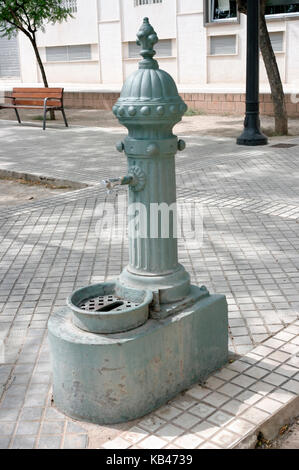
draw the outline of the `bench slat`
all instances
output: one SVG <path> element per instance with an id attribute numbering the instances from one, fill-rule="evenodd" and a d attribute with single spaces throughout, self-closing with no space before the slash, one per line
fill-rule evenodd
<path id="1" fill-rule="evenodd" d="M 16 109 L 14 108 L 23 109 L 21 108 L 28 109 L 42 109 L 45 107 L 38 105 L 20 105 L 16 106 L 7 104 L 0 104 L 0 109 Z M 52 108 L 52 107 L 58 110 L 58 108 L 61 109 L 61 108 L 60 104 L 59 106 L 47 106 L 47 108 Z"/>
<path id="2" fill-rule="evenodd" d="M 43 107 L 44 105 L 44 100 L 26 99 L 27 100 L 19 99 L 13 103 L 16 106 L 24 106 L 22 105 L 28 106 L 32 105 L 36 106 L 40 106 Z M 50 100 L 47 102 L 47 106 L 57 106 L 61 107 L 62 106 L 61 101 L 57 100 Z"/>
<path id="3" fill-rule="evenodd" d="M 57 93 L 13 93 L 12 96 L 16 98 L 44 98 L 48 97 L 60 99 L 62 98 L 62 95 Z"/>
<path id="4" fill-rule="evenodd" d="M 40 87 L 32 88 L 28 88 L 16 87 L 18 88 L 13 88 L 13 92 L 19 92 L 23 93 L 23 92 L 27 93 L 38 92 L 45 92 L 45 91 L 49 92 L 58 93 L 62 93 L 64 89 L 65 88 L 54 88 L 48 87 L 50 88 Z"/>

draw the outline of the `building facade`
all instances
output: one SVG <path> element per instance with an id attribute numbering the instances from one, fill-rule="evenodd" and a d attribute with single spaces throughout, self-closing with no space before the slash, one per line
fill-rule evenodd
<path id="1" fill-rule="evenodd" d="M 235 0 L 64 0 L 73 11 L 73 17 L 66 22 L 53 25 L 47 25 L 44 33 L 38 32 L 38 46 L 45 68 L 49 83 L 56 84 L 86 86 L 111 87 L 117 91 L 130 73 L 136 69 L 139 58 L 136 42 L 136 32 L 145 16 L 149 17 L 160 39 L 156 49 L 160 67 L 169 72 L 179 85 L 181 91 L 198 91 L 231 92 L 244 91 L 246 71 L 246 16 L 238 13 Z M 286 91 L 299 87 L 299 1 L 271 0 L 267 2 L 267 23 L 282 78 Z M 9 41 L 0 38 L 0 83 L 42 83 L 41 77 L 30 42 L 21 32 L 16 40 Z M 261 60 L 260 75 L 261 87 L 266 89 L 268 81 L 262 59 Z"/>

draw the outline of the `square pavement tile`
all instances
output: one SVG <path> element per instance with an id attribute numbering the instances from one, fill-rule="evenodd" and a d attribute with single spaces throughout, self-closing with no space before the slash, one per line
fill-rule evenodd
<path id="1" fill-rule="evenodd" d="M 78 435 L 66 435 L 64 441 L 63 448 L 66 449 L 85 449 L 87 446 L 88 441 L 87 436 L 87 435 L 80 434 Z"/>
<path id="2" fill-rule="evenodd" d="M 269 418 L 269 413 L 267 413 L 257 408 L 253 407 L 250 408 L 240 415 L 240 417 L 245 419 L 251 422 L 256 425 L 264 421 Z"/>
<path id="3" fill-rule="evenodd" d="M 189 433 L 187 433 L 175 440 L 174 443 L 184 449 L 193 449 L 197 448 L 200 444 L 204 442 L 204 440 L 200 437 L 195 434 Z"/>
<path id="4" fill-rule="evenodd" d="M 175 398 L 168 403 L 184 411 L 188 410 L 190 407 L 197 403 L 197 400 L 186 394 L 182 395 L 179 395 Z"/>
<path id="5" fill-rule="evenodd" d="M 231 370 L 228 368 L 224 368 L 219 372 L 217 372 L 214 376 L 221 379 L 226 381 L 230 381 L 231 379 L 237 375 L 238 375 L 238 372 Z"/>
<path id="6" fill-rule="evenodd" d="M 264 381 L 259 381 L 257 382 L 251 386 L 250 385 L 250 390 L 251 390 L 261 395 L 265 396 L 273 390 L 275 389 L 275 386 L 271 384 L 263 382 Z"/>
<path id="7" fill-rule="evenodd" d="M 216 392 L 214 392 L 203 399 L 207 403 L 216 407 L 218 407 L 225 403 L 225 402 L 229 400 L 229 397 L 220 393 Z"/>
<path id="8" fill-rule="evenodd" d="M 204 439 L 208 439 L 218 431 L 220 430 L 220 426 L 214 424 L 207 421 L 203 421 L 199 423 L 193 428 L 191 430 L 192 433 L 197 434 Z"/>
<path id="9" fill-rule="evenodd" d="M 143 420 L 139 421 L 138 426 L 139 426 L 150 432 L 154 432 L 160 427 L 167 422 L 163 419 L 159 417 L 152 414 L 150 416 Z"/>
<path id="10" fill-rule="evenodd" d="M 286 377 L 276 373 L 272 373 L 267 376 L 263 378 L 263 382 L 264 381 L 273 385 L 278 386 L 280 385 L 288 379 Z"/>
<path id="11" fill-rule="evenodd" d="M 258 365 L 262 368 L 268 371 L 271 371 L 279 367 L 280 363 L 271 359 L 270 359 L 267 357 L 260 361 Z"/>
<path id="12" fill-rule="evenodd" d="M 194 425 L 200 421 L 200 418 L 191 413 L 185 412 L 176 418 L 172 420 L 172 423 L 185 429 L 189 429 L 194 426 Z"/>
<path id="13" fill-rule="evenodd" d="M 134 426 L 122 434 L 120 437 L 124 438 L 126 441 L 130 442 L 131 445 L 135 444 L 149 435 L 149 432 L 142 429 L 137 426 Z"/>
<path id="14" fill-rule="evenodd" d="M 205 383 L 205 386 L 212 390 L 213 391 L 217 389 L 223 385 L 224 385 L 225 382 L 224 381 L 220 379 L 215 376 L 211 376 Z"/>
<path id="15" fill-rule="evenodd" d="M 198 385 L 197 385 L 187 391 L 186 394 L 186 395 L 190 396 L 194 399 L 199 400 L 203 399 L 204 397 L 211 393 L 211 389 L 207 389 Z"/>
<path id="16" fill-rule="evenodd" d="M 209 442 L 205 442 L 198 447 L 199 449 L 208 450 L 216 449 L 220 449 L 222 448 L 213 443 Z"/>
<path id="17" fill-rule="evenodd" d="M 260 379 L 266 375 L 267 375 L 268 372 L 266 370 L 259 367 L 254 366 L 244 372 L 247 373 L 245 374 L 256 379 Z"/>
<path id="18" fill-rule="evenodd" d="M 142 441 L 138 443 L 138 446 L 143 449 L 160 449 L 167 445 L 169 443 L 168 442 L 162 439 L 152 435 L 148 437 Z"/>
<path id="19" fill-rule="evenodd" d="M 232 432 L 225 429 L 221 430 L 221 431 L 211 438 L 212 442 L 214 442 L 218 445 L 225 448 L 232 445 L 240 439 L 240 436 Z"/>
<path id="20" fill-rule="evenodd" d="M 35 445 L 35 437 L 25 436 L 16 436 L 12 444 L 11 448 L 14 449 L 34 449 Z"/>
<path id="21" fill-rule="evenodd" d="M 176 408 L 170 405 L 166 405 L 162 407 L 155 411 L 155 414 L 164 419 L 165 420 L 170 420 L 182 413 L 182 410 Z"/>
<path id="22" fill-rule="evenodd" d="M 198 403 L 198 404 L 190 409 L 189 412 L 203 419 L 210 415 L 217 410 L 215 409 L 217 408 L 208 405 L 204 403 Z"/>
<path id="23" fill-rule="evenodd" d="M 272 348 L 265 346 L 261 345 L 256 348 L 252 350 L 253 353 L 260 356 L 264 357 L 268 355 L 273 352 L 273 348 Z"/>
<path id="24" fill-rule="evenodd" d="M 250 422 L 239 418 L 240 419 L 235 419 L 230 423 L 225 428 L 236 433 L 242 436 L 248 433 L 253 429 L 255 428 L 255 424 L 254 424 Z"/>
<path id="25" fill-rule="evenodd" d="M 290 354 L 280 351 L 276 351 L 267 357 L 269 357 L 269 359 L 272 359 L 281 363 L 285 362 L 290 358 Z"/>
<path id="26" fill-rule="evenodd" d="M 228 366 L 227 366 L 228 368 L 240 373 L 244 372 L 244 371 L 250 367 L 250 364 L 242 362 L 242 361 L 239 360 L 232 363 Z"/>
<path id="27" fill-rule="evenodd" d="M 17 419 L 19 412 L 19 410 L 18 409 L 10 408 L 0 408 L 0 423 L 3 421 L 8 422 L 13 421 L 11 422 L 15 422 Z"/>
<path id="28" fill-rule="evenodd" d="M 221 410 L 226 411 L 236 416 L 246 410 L 249 406 L 249 405 L 243 402 L 243 403 L 238 400 L 234 399 L 232 399 L 221 407 Z"/>
<path id="29" fill-rule="evenodd" d="M 216 425 L 221 426 L 225 425 L 226 424 L 233 419 L 233 416 L 226 413 L 222 411 L 217 411 L 208 418 L 210 422 L 211 422 Z"/>
<path id="30" fill-rule="evenodd" d="M 268 394 L 268 398 L 276 400 L 284 404 L 288 403 L 288 402 L 293 400 L 297 395 L 288 391 L 279 388 Z"/>
<path id="31" fill-rule="evenodd" d="M 54 421 L 44 421 L 41 430 L 42 434 L 62 434 L 64 430 L 64 426 L 66 424 L 62 421 L 52 422 Z"/>
<path id="32" fill-rule="evenodd" d="M 282 331 L 275 335 L 275 339 L 278 340 L 280 340 L 286 342 L 292 340 L 295 336 L 295 334 L 293 333 Z"/>
<path id="33" fill-rule="evenodd" d="M 121 437 L 118 437 L 112 440 L 109 440 L 102 445 L 103 448 L 108 449 L 128 449 L 131 445 L 132 444 L 125 439 Z"/>
<path id="34" fill-rule="evenodd" d="M 60 436 L 41 436 L 39 440 L 37 448 L 40 449 L 60 449 L 61 444 L 62 440 L 62 435 Z"/>
<path id="35" fill-rule="evenodd" d="M 243 391 L 243 390 L 241 387 L 231 383 L 228 383 L 218 389 L 218 392 L 221 393 L 228 395 L 229 397 L 233 397 Z"/>
<path id="36" fill-rule="evenodd" d="M 40 425 L 39 421 L 21 421 L 18 425 L 16 433 L 18 435 L 34 435 L 38 432 Z"/>
<path id="37" fill-rule="evenodd" d="M 241 387 L 246 388 L 253 384 L 256 380 L 255 378 L 250 377 L 243 374 L 244 375 L 240 375 L 232 379 L 231 383 L 235 384 Z"/>
<path id="38" fill-rule="evenodd" d="M 14 429 L 15 425 L 13 422 L 0 422 L 0 436 L 10 436 L 12 433 Z"/>
<path id="39" fill-rule="evenodd" d="M 260 401 L 255 404 L 255 407 L 267 412 L 271 414 L 275 412 L 280 408 L 282 407 L 282 403 L 272 399 L 265 397 Z"/>
<path id="40" fill-rule="evenodd" d="M 282 385 L 282 388 L 295 393 L 295 394 L 299 395 L 299 381 L 291 379 Z"/>
<path id="41" fill-rule="evenodd" d="M 9 447 L 10 442 L 10 438 L 8 437 L 0 437 L 0 449 L 8 449 Z"/>
<path id="42" fill-rule="evenodd" d="M 176 438 L 185 432 L 184 431 L 184 430 L 170 423 L 168 423 L 157 431 L 156 431 L 155 435 L 164 439 L 168 441 L 170 441 Z"/>

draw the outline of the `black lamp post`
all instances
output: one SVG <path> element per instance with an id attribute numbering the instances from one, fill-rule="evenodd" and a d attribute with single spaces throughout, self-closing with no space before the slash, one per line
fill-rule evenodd
<path id="1" fill-rule="evenodd" d="M 266 145 L 268 141 L 267 137 L 260 131 L 259 106 L 259 22 L 260 0 L 247 0 L 247 60 L 246 83 L 246 113 L 244 123 L 244 129 L 242 134 L 237 139 L 237 144 L 240 145 L 254 146 L 259 145 Z"/>

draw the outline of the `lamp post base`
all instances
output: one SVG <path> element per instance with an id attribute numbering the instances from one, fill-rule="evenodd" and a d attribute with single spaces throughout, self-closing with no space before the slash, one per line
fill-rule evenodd
<path id="1" fill-rule="evenodd" d="M 244 124 L 244 129 L 241 135 L 237 138 L 236 143 L 239 145 L 254 146 L 263 145 L 267 145 L 269 139 L 261 132 L 260 127 L 258 113 L 246 113 Z"/>
<path id="2" fill-rule="evenodd" d="M 268 140 L 266 136 L 263 134 L 257 129 L 245 129 L 243 133 L 238 137 L 236 143 L 239 145 L 253 146 L 266 145 L 268 144 Z"/>
<path id="3" fill-rule="evenodd" d="M 54 402 L 58 409 L 74 418 L 98 424 L 111 424 L 123 422 L 138 418 L 161 406 L 180 392 L 196 383 L 204 381 L 209 374 L 223 366 L 228 361 L 228 326 L 226 297 L 222 295 L 211 295 L 200 300 L 190 307 L 163 320 L 149 320 L 143 325 L 133 330 L 115 334 L 96 334 L 84 331 L 76 327 L 72 322 L 71 310 L 66 307 L 54 314 L 49 321 L 49 337 L 53 371 L 53 386 Z"/>

